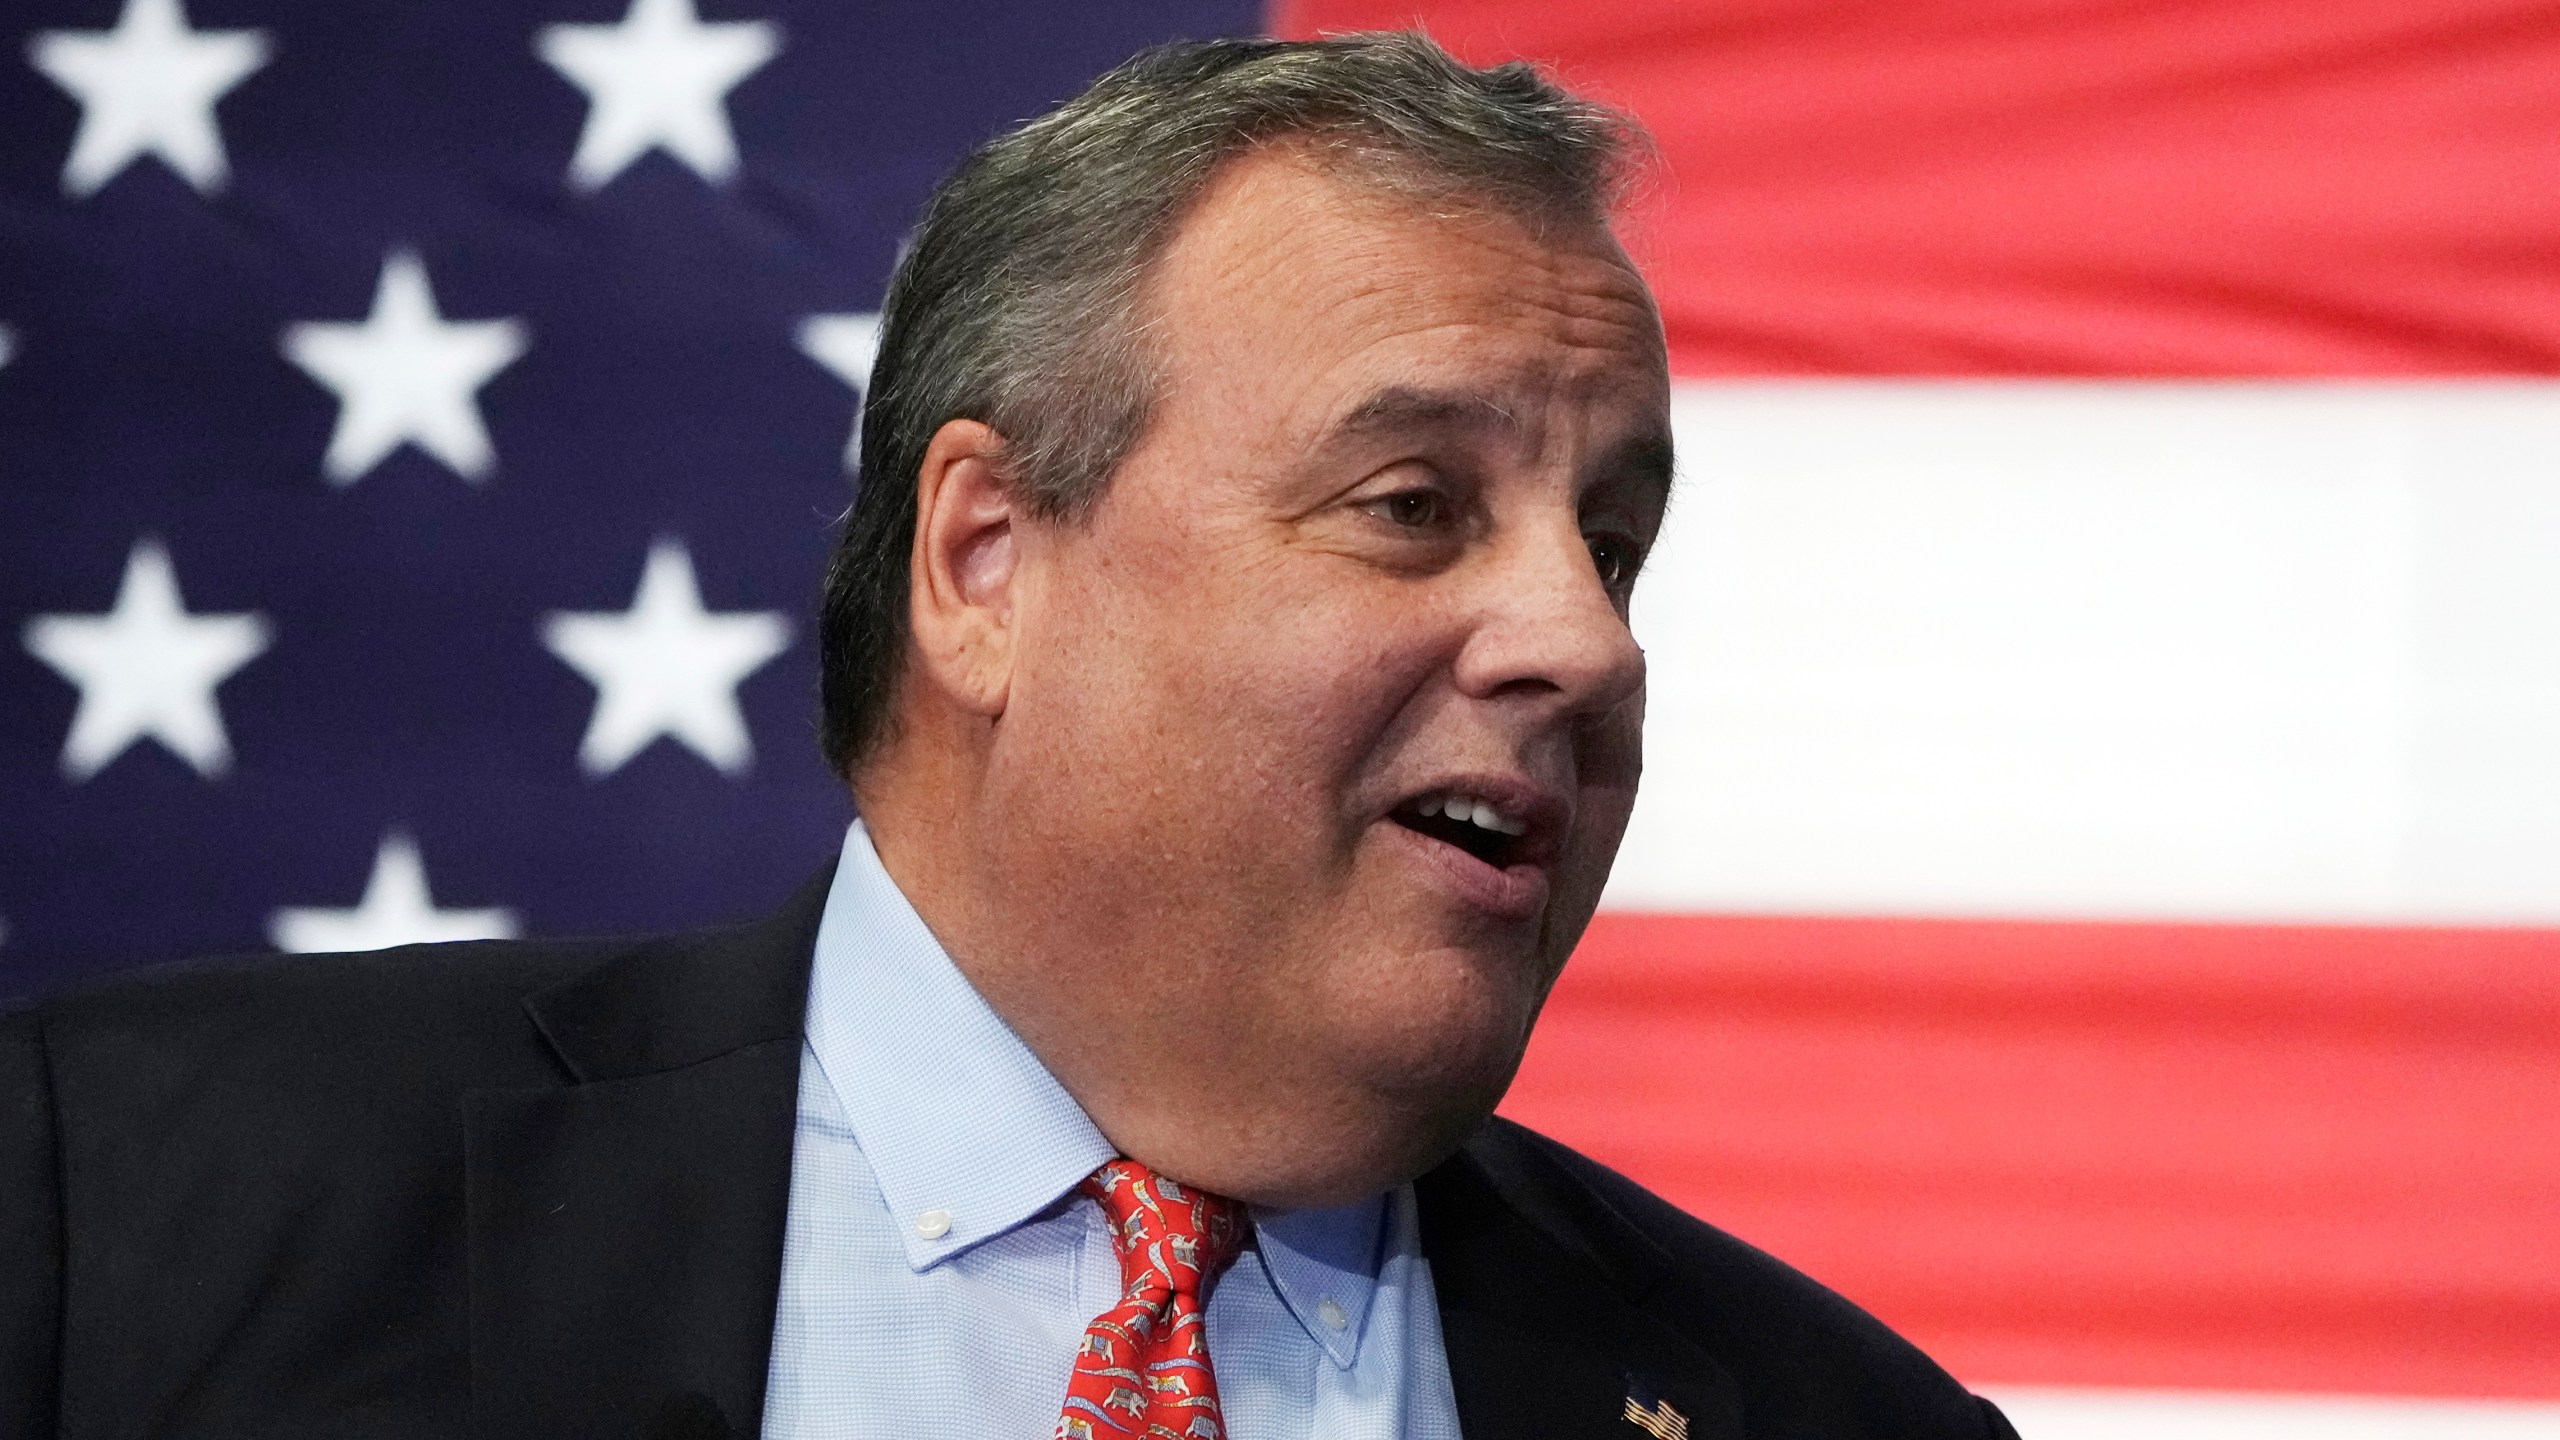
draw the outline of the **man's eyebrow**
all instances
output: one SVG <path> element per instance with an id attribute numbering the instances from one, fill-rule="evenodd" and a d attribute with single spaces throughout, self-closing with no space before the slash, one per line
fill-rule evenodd
<path id="1" fill-rule="evenodd" d="M 1673 440 L 1668 432 L 1654 431 L 1627 440 L 1612 449 L 1600 470 L 1605 475 L 1627 477 L 1649 488 L 1657 500 L 1666 503 L 1673 488 L 1675 465 Z"/>
<path id="2" fill-rule="evenodd" d="M 1331 427 L 1327 440 L 1332 443 L 1423 429 L 1462 429 L 1515 435 L 1522 428 L 1519 416 L 1484 394 L 1398 386 L 1376 391 L 1347 412 Z M 1658 500 L 1666 502 L 1674 483 L 1674 443 L 1668 430 L 1649 430 L 1613 446 L 1594 470 L 1605 477 L 1630 479 L 1648 488 Z"/>
<path id="3" fill-rule="evenodd" d="M 1520 422 L 1513 413 L 1491 399 L 1479 394 L 1392 386 L 1374 393 L 1347 412 L 1330 429 L 1333 438 L 1348 438 L 1422 428 L 1516 430 Z"/>

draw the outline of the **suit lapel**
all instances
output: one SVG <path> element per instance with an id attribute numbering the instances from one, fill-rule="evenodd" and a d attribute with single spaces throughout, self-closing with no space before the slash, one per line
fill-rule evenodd
<path id="1" fill-rule="evenodd" d="M 1496 1145 L 1478 1142 L 1418 1181 L 1423 1243 L 1440 1309 L 1442 1333 L 1462 1430 L 1469 1440 L 1641 1440 L 1652 1431 L 1627 1417 L 1628 1402 L 1667 1404 L 1686 1418 L 1689 1440 L 1721 1440 L 1742 1435 L 1740 1392 L 1722 1366 L 1681 1336 L 1645 1314 L 1641 1302 L 1671 1265 L 1670 1258 L 1561 1173 L 1545 1173 Z"/>
<path id="2" fill-rule="evenodd" d="M 754 1435 L 760 1422 L 787 1210 L 802 1020 L 812 947 L 827 888 L 822 876 L 771 919 L 741 930 L 652 944 L 529 998 L 526 1008 L 576 1083 L 538 1090 L 475 1092 L 465 1106 L 472 1379 L 476 1425 L 485 1437 L 627 1437 L 638 1440 Z"/>

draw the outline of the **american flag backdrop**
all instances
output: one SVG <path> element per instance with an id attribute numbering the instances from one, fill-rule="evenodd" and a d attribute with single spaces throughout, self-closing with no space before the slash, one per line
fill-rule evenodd
<path id="1" fill-rule="evenodd" d="M 811 614 L 887 268 L 928 187 L 977 139 L 1056 100 L 1141 44 L 1174 36 L 1420 24 L 1473 60 L 1530 56 L 1648 121 L 1665 162 L 1632 227 L 1670 326 L 1685 489 L 1636 603 L 1652 669 L 1647 787 L 1605 910 L 1555 998 L 1508 1109 L 1843 1289 L 2005 1402 L 2028 1436 L 2560 1437 L 2560 63 L 2560 9 L 2519 0 L 1961 0 L 1896 6 L 1824 0 L 833 6 L 797 0 L 11 0 L 0 21 L 0 724 L 0 995 L 186 953 L 671 927 L 756 912 L 824 864 L 850 811 L 815 755 Z"/>
<path id="2" fill-rule="evenodd" d="M 0 957 L 13 992 L 82 971 L 215 949 L 680 926 L 766 908 L 825 863 L 851 811 L 816 755 L 811 619 L 879 298 L 899 242 L 933 183 L 976 141 L 1061 99 L 1144 43 L 1257 26 L 1247 5 L 859 5 L 668 0 L 352 3 L 328 0 L 10 0 L 0 86 L 0 457 L 0 688 Z"/>

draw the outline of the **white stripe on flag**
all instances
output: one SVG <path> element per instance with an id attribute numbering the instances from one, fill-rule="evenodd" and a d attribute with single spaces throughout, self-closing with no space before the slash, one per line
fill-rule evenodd
<path id="1" fill-rule="evenodd" d="M 2560 386 L 2532 384 L 1742 383 L 1683 382 L 1674 394 L 1684 490 L 1637 597 L 1636 625 L 1652 665 L 1645 788 L 1607 902 L 1628 909 L 2387 922 L 2547 923 L 2560 918 Z"/>
<path id="2" fill-rule="evenodd" d="M 2141 1391 L 2131 1390 L 1984 1387 L 1983 1393 L 2000 1405 L 2025 1440 L 2375 1440 L 2560 1440 L 2560 1404 Z"/>

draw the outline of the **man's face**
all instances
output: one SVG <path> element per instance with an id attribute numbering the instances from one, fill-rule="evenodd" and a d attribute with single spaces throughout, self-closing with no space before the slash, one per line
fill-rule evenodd
<path id="1" fill-rule="evenodd" d="M 1640 770 L 1643 661 L 1627 626 L 1629 587 L 1660 522 L 1669 478 L 1666 366 L 1658 319 L 1643 284 L 1610 237 L 1594 228 L 1540 235 L 1498 214 L 1445 215 L 1339 181 L 1282 147 L 1231 164 L 1160 260 L 1149 298 L 1162 384 L 1148 430 L 1087 521 L 1019 531 L 1018 654 L 992 752 L 987 794 L 1018 826 L 1003 843 L 1024 898 L 1058 918 L 1043 949 L 1139 1004 L 1173 1009 L 1210 1082 L 1260 1095 L 1273 1125 L 1379 1132 L 1383 1164 L 1409 1173 L 1432 1160 L 1493 1106 L 1515 1069 L 1535 1013 L 1593 910 L 1628 816 Z"/>

